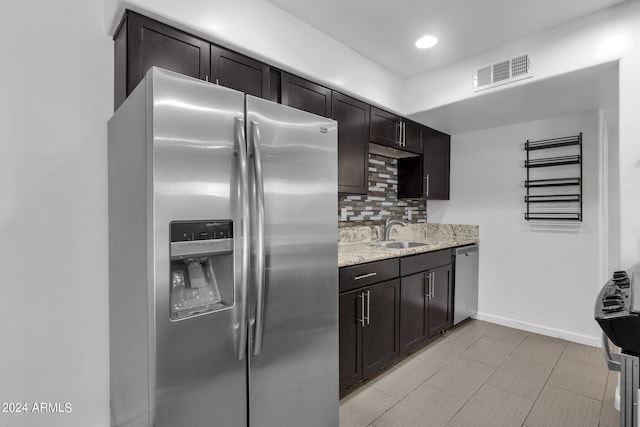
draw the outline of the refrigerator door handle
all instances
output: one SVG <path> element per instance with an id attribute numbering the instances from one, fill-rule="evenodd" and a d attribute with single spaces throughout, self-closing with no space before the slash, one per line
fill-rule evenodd
<path id="1" fill-rule="evenodd" d="M 239 193 L 241 216 L 242 249 L 240 287 L 239 292 L 240 296 L 239 313 L 239 328 L 236 335 L 237 349 L 236 354 L 238 360 L 242 360 L 246 357 L 247 339 L 247 303 L 250 249 L 249 198 L 248 168 L 247 161 L 246 143 L 244 125 L 244 120 L 240 118 L 235 118 L 234 123 L 234 144 L 239 166 Z"/>
<path id="2" fill-rule="evenodd" d="M 264 202 L 264 193 L 262 167 L 260 144 L 260 134 L 257 122 L 251 121 L 249 126 L 250 132 L 248 150 L 249 158 L 253 158 L 254 181 L 252 194 L 254 198 L 255 205 L 255 240 L 256 244 L 255 287 L 256 298 L 255 303 L 255 323 L 253 349 L 253 355 L 256 356 L 260 354 L 262 341 L 263 329 L 264 297 L 265 277 L 265 253 L 264 230 L 265 215 Z"/>

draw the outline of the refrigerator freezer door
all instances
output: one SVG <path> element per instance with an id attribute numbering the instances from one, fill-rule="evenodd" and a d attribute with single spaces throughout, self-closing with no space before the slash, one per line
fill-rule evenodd
<path id="1" fill-rule="evenodd" d="M 253 294 L 256 306 L 251 309 L 254 323 L 249 375 L 250 425 L 255 427 L 312 426 L 327 427 L 338 426 L 338 308 L 337 219 L 337 126 L 335 121 L 256 98 L 246 96 L 249 169 L 253 171 L 252 243 L 253 267 L 260 265 L 260 257 L 264 262 L 264 272 L 254 271 L 252 277 Z M 263 234 L 264 254 L 260 255 L 259 199 L 263 190 L 264 214 Z M 263 288 L 257 288 L 262 274 L 264 279 Z"/>
<path id="2" fill-rule="evenodd" d="M 237 123 L 244 116 L 244 97 L 242 93 L 159 69 L 153 69 L 151 90 L 147 92 L 152 130 L 150 134 L 151 156 L 147 161 L 153 165 L 148 181 L 151 185 L 152 256 L 149 261 L 154 299 L 151 303 L 152 321 L 151 328 L 155 327 L 155 342 L 150 343 L 154 357 L 150 369 L 155 372 L 155 411 L 156 421 L 149 424 L 159 427 L 243 426 L 247 424 L 246 360 L 238 360 L 237 348 L 239 337 L 241 300 L 238 287 L 244 241 L 237 174 L 239 165 L 235 140 L 238 136 Z M 235 285 L 229 308 L 175 320 L 170 319 L 170 225 L 172 221 L 211 221 L 216 220 L 233 220 L 233 253 L 224 264 L 233 263 L 233 268 L 214 272 L 219 286 L 223 289 L 223 281 L 233 280 Z"/>

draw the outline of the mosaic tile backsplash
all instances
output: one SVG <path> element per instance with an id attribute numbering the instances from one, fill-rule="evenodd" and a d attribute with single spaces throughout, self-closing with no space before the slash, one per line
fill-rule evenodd
<path id="1" fill-rule="evenodd" d="M 421 199 L 397 199 L 397 160 L 381 156 L 369 154 L 369 186 L 367 195 L 339 195 L 338 202 L 338 227 L 368 226 L 383 224 L 387 217 L 400 218 L 412 223 L 427 223 L 426 208 L 426 201 Z M 347 221 L 341 220 L 342 209 L 346 210 Z"/>

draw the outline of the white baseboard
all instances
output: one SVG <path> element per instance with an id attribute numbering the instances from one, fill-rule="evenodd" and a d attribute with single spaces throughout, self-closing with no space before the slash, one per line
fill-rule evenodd
<path id="1" fill-rule="evenodd" d="M 479 320 L 497 324 L 543 335 L 551 337 L 558 338 L 577 343 L 597 347 L 601 347 L 601 338 L 597 337 L 574 333 L 569 331 L 541 326 L 511 319 L 479 312 L 473 317 Z"/>

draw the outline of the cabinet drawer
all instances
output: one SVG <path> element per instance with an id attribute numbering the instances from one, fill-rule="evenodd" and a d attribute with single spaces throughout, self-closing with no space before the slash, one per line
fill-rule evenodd
<path id="1" fill-rule="evenodd" d="M 399 259 L 395 258 L 387 260 L 374 262 L 341 268 L 339 271 L 339 291 L 343 292 L 391 279 L 399 277 L 400 267 Z"/>
<path id="2" fill-rule="evenodd" d="M 401 258 L 400 261 L 400 271 L 402 276 L 410 275 L 419 272 L 427 270 L 444 265 L 451 264 L 452 260 L 451 249 L 442 250 L 415 255 Z"/>

